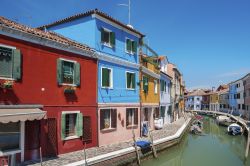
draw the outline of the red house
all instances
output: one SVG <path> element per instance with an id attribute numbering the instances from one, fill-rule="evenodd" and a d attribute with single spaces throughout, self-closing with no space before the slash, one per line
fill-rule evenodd
<path id="1" fill-rule="evenodd" d="M 54 33 L 42 31 L 15 23 L 0 16 L 0 159 L 5 160 L 7 156 L 11 156 L 11 161 L 23 161 L 27 160 L 38 159 L 41 151 L 43 156 L 51 156 L 83 149 L 85 145 L 89 147 L 97 146 L 97 119 L 96 115 L 97 105 L 97 62 L 94 51 L 87 46 L 76 42 Z"/>

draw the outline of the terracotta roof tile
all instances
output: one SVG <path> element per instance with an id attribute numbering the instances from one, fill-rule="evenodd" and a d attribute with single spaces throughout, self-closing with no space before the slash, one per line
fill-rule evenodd
<path id="1" fill-rule="evenodd" d="M 77 42 L 65 37 L 60 35 L 53 32 L 47 31 L 47 32 L 40 30 L 36 28 L 32 28 L 15 22 L 7 19 L 1 16 L 0 17 L 0 26 L 3 26 L 11 28 L 27 33 L 43 38 L 47 39 L 63 44 L 70 46 L 71 46 L 87 51 L 94 52 L 94 50 L 88 46 L 84 44 L 81 44 Z"/>
<path id="2" fill-rule="evenodd" d="M 99 9 L 93 9 L 95 10 L 91 10 L 84 13 L 80 13 L 63 19 L 56 21 L 52 23 L 48 24 L 38 27 L 38 29 L 42 29 L 47 28 L 64 23 L 69 22 L 76 19 L 92 15 L 92 14 L 96 14 L 105 18 L 125 28 L 135 33 L 140 35 L 140 36 L 144 37 L 146 35 L 144 35 L 138 31 L 131 27 L 117 20 L 105 13 L 98 10 Z"/>

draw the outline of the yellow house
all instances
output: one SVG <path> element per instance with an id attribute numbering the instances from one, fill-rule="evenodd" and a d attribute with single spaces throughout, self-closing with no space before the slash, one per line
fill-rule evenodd
<path id="1" fill-rule="evenodd" d="M 152 58 L 151 58 L 146 55 L 140 55 L 140 93 L 141 113 L 141 118 L 142 124 L 147 124 L 152 128 L 156 127 L 154 125 L 154 120 L 159 118 L 160 116 L 159 108 L 160 98 L 160 89 L 159 85 L 160 75 L 160 69 L 157 61 L 156 61 Z"/>
<path id="2" fill-rule="evenodd" d="M 220 109 L 219 104 L 219 96 L 218 92 L 212 92 L 210 95 L 210 111 L 219 111 L 219 107 Z"/>

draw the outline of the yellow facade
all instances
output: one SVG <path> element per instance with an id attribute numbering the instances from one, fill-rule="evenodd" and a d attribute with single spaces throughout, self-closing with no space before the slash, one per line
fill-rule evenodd
<path id="1" fill-rule="evenodd" d="M 148 79 L 148 90 L 146 93 L 143 88 L 144 81 L 143 83 L 143 81 L 140 82 L 140 92 L 141 100 L 142 104 L 146 103 L 150 103 L 159 104 L 160 100 L 160 90 L 159 79 L 153 77 L 141 71 L 140 74 L 140 80 L 143 80 L 143 77 L 147 77 Z M 160 74 L 160 69 L 155 65 L 148 62 L 143 61 L 140 65 L 146 68 L 150 71 L 156 74 Z M 157 87 L 155 90 L 155 83 Z"/>
<path id="2" fill-rule="evenodd" d="M 219 97 L 218 93 L 214 93 L 210 95 L 210 103 L 218 103 L 219 101 Z"/>

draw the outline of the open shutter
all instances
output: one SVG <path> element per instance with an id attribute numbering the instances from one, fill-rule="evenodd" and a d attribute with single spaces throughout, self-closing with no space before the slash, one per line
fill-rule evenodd
<path id="1" fill-rule="evenodd" d="M 110 41 L 112 46 L 115 46 L 115 33 L 114 32 L 110 32 L 110 37 L 111 41 Z"/>
<path id="2" fill-rule="evenodd" d="M 165 108 L 167 107 L 161 106 L 160 109 L 160 115 L 161 117 L 165 117 Z"/>
<path id="3" fill-rule="evenodd" d="M 166 81 L 164 81 L 164 90 L 166 93 Z"/>
<path id="4" fill-rule="evenodd" d="M 105 87 L 109 87 L 110 86 L 109 83 L 109 78 L 110 80 L 109 75 L 109 69 L 105 68 L 102 68 L 102 86 Z"/>
<path id="5" fill-rule="evenodd" d="M 80 137 L 83 135 L 83 117 L 82 113 L 78 113 L 77 115 L 77 119 L 76 134 L 79 138 Z"/>
<path id="6" fill-rule="evenodd" d="M 20 79 L 21 79 L 21 53 L 19 49 L 13 49 L 13 59 L 14 57 L 13 64 L 13 78 L 17 80 Z"/>
<path id="7" fill-rule="evenodd" d="M 135 111 L 134 114 L 134 124 L 137 125 L 138 125 L 138 109 L 137 108 L 133 110 Z"/>
<path id="8" fill-rule="evenodd" d="M 100 31 L 101 31 L 101 41 L 103 44 L 104 40 L 104 29 L 102 27 Z"/>
<path id="9" fill-rule="evenodd" d="M 129 109 L 126 109 L 126 126 L 129 126 Z"/>
<path id="10" fill-rule="evenodd" d="M 137 43 L 138 42 L 134 41 L 132 43 L 132 50 L 135 54 L 137 51 Z"/>
<path id="11" fill-rule="evenodd" d="M 57 59 L 57 81 L 59 85 L 62 84 L 62 60 L 61 59 Z"/>
<path id="12" fill-rule="evenodd" d="M 62 114 L 61 117 L 61 140 L 64 140 L 65 139 L 65 135 L 66 131 L 65 132 L 66 128 L 65 129 L 66 125 L 66 114 Z"/>
<path id="13" fill-rule="evenodd" d="M 104 111 L 102 110 L 100 110 L 100 130 L 104 129 L 105 128 L 104 121 Z"/>
<path id="14" fill-rule="evenodd" d="M 130 52 L 131 52 L 132 47 L 131 49 L 132 46 L 132 43 L 130 39 L 127 39 L 127 51 Z"/>
<path id="15" fill-rule="evenodd" d="M 74 66 L 74 83 L 76 86 L 80 86 L 80 79 L 81 81 L 80 74 L 80 64 L 79 63 L 75 63 Z"/>
<path id="16" fill-rule="evenodd" d="M 132 76 L 131 80 L 132 78 L 132 88 L 135 89 L 135 73 L 133 73 Z"/>
<path id="17" fill-rule="evenodd" d="M 111 127 L 113 128 L 117 128 L 117 110 L 115 109 L 111 109 Z"/>
<path id="18" fill-rule="evenodd" d="M 128 73 L 126 74 L 127 78 L 127 88 L 132 88 L 130 87 L 131 83 L 131 73 Z"/>
<path id="19" fill-rule="evenodd" d="M 148 78 L 147 77 L 143 77 L 143 89 L 146 94 L 148 91 Z"/>
<path id="20" fill-rule="evenodd" d="M 92 134 L 91 121 L 91 117 L 89 116 L 83 116 L 83 141 L 91 141 L 92 139 Z"/>

